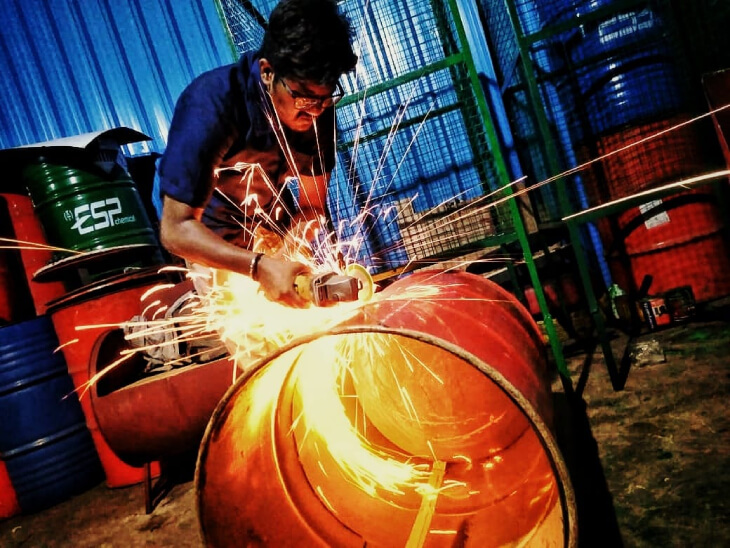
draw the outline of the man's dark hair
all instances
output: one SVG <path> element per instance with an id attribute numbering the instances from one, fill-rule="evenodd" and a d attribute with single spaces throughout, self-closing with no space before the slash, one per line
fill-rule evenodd
<path id="1" fill-rule="evenodd" d="M 260 56 L 270 62 L 277 76 L 298 81 L 309 81 L 324 85 L 333 85 L 343 74 L 352 70 L 356 65 L 357 57 L 353 51 L 350 41 L 352 33 L 350 22 L 346 15 L 340 13 L 335 0 L 283 0 L 276 5 L 271 14 L 260 51 Z"/>

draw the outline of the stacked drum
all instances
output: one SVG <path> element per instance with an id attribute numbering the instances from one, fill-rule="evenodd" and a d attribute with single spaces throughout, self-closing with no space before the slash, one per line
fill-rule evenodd
<path id="1" fill-rule="evenodd" d="M 85 420 L 75 388 L 69 375 L 63 354 L 56 352 L 59 343 L 45 303 L 63 293 L 63 284 L 59 282 L 45 284 L 32 281 L 32 273 L 51 259 L 51 252 L 44 248 L 21 244 L 19 249 L 3 249 L 0 254 L 7 269 L 3 278 L 3 292 L 7 297 L 0 329 L 0 415 L 3 419 L 0 429 L 0 518 L 9 517 L 20 512 L 31 513 L 50 507 L 97 484 L 103 477 L 103 472 Z M 8 226 L 3 226 L 2 238 L 42 246 L 46 244 L 41 227 L 34 215 L 30 199 L 22 193 L 9 192 L 2 195 L 3 218 L 9 220 Z"/>
<path id="2" fill-rule="evenodd" d="M 600 9 L 609 9 L 606 15 L 579 26 L 567 48 L 576 73 L 581 101 L 594 137 L 596 154 L 601 158 L 609 200 L 617 200 L 711 171 L 714 161 L 711 154 L 714 137 L 711 126 L 704 121 L 687 123 L 692 117 L 690 93 L 682 76 L 681 56 L 671 46 L 668 16 L 652 5 L 612 10 L 614 3 L 607 0 L 590 0 L 578 4 L 577 17 L 584 17 Z M 673 193 L 669 197 L 648 198 L 646 203 L 623 211 L 617 218 L 618 231 L 603 231 L 609 246 L 623 245 L 629 260 L 630 279 L 623 278 L 625 271 L 613 262 L 614 279 L 623 287 L 644 288 L 656 296 L 680 287 L 690 287 L 696 301 L 703 302 L 730 294 L 730 254 L 723 238 L 723 222 L 715 194 L 707 187 Z"/>
<path id="3" fill-rule="evenodd" d="M 669 6 L 652 2 L 620 2 L 613 0 L 514 0 L 525 35 L 542 31 L 544 38 L 530 49 L 542 92 L 558 86 L 559 100 L 544 97 L 546 111 L 559 137 L 566 169 L 592 160 L 592 167 L 580 171 L 586 186 L 587 203 L 580 185 L 573 180 L 576 208 L 582 209 L 624 199 L 722 168 L 713 128 L 707 120 L 690 121 L 706 107 L 697 98 L 702 94 L 691 88 L 692 83 Z M 642 288 L 657 296 L 677 288 L 690 288 L 698 303 L 730 295 L 730 253 L 723 237 L 724 223 L 713 188 L 706 186 L 647 196 L 645 203 L 599 221 L 598 227 L 613 281 L 627 290 Z M 560 120 L 566 121 L 567 129 L 562 128 Z"/>
<path id="4" fill-rule="evenodd" d="M 68 373 L 63 355 L 55 352 L 59 343 L 48 315 L 13 324 L 0 329 L 0 414 L 3 418 L 0 428 L 0 454 L 15 494 L 19 510 L 30 513 L 50 507 L 97 484 L 104 476 L 74 386 Z M 8 500 L 6 512 L 13 512 L 12 499 Z"/>
<path id="5" fill-rule="evenodd" d="M 1 481 L 3 485 L 0 507 L 4 518 L 20 511 L 25 513 L 47 508 L 93 486 L 106 477 L 108 487 L 136 484 L 146 478 L 143 466 L 130 467 L 113 454 L 96 426 L 88 395 L 89 365 L 92 348 L 101 331 L 93 325 L 108 327 L 126 321 L 139 312 L 139 295 L 165 278 L 158 271 L 163 261 L 155 230 L 136 187 L 122 163 L 103 161 L 93 143 L 87 147 L 51 146 L 21 148 L 3 151 L 3 161 L 13 183 L 1 197 L 9 222 L 2 234 L 11 248 L 0 252 L 3 291 L 0 297 L 4 327 L 0 328 L 0 406 L 4 420 L 0 428 Z M 95 316 L 83 315 L 90 301 L 117 292 L 117 288 L 126 290 L 124 305 L 98 302 L 94 307 Z"/>

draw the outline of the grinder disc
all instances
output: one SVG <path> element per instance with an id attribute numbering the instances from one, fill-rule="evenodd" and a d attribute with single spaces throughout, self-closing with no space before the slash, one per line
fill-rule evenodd
<path id="1" fill-rule="evenodd" d="M 375 291 L 375 284 L 370 274 L 365 267 L 359 264 L 351 263 L 345 269 L 345 275 L 353 277 L 360 281 L 360 288 L 358 292 L 358 300 L 362 302 L 367 302 L 372 298 Z"/>

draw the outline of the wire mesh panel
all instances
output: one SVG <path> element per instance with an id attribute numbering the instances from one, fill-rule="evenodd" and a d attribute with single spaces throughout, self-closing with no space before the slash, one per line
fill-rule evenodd
<path id="1" fill-rule="evenodd" d="M 480 6 L 495 60 L 506 109 L 508 113 L 521 165 L 527 177 L 526 184 L 530 186 L 546 180 L 555 174 L 556 170 L 551 168 L 544 139 L 536 117 L 520 52 L 520 45 L 508 10 L 503 2 L 491 0 L 480 0 Z M 534 41 L 529 48 L 533 71 L 530 76 L 536 79 L 541 102 L 550 107 L 546 109 L 552 136 L 559 148 L 570 139 L 570 109 L 565 109 L 558 89 L 556 76 L 561 67 L 561 56 L 554 39 L 549 38 Z M 518 0 L 515 4 L 518 28 L 522 34 L 530 36 L 538 32 L 546 25 L 546 21 L 555 19 L 550 2 L 529 2 Z M 548 223 L 561 217 L 554 185 L 546 185 L 531 191 L 529 195 L 539 223 Z M 569 168 L 565 159 L 565 154 L 561 154 L 552 161 L 558 162 L 560 171 Z M 571 183 L 580 185 L 580 180 Z"/>
<path id="2" fill-rule="evenodd" d="M 466 47 L 458 43 L 452 16 L 443 2 L 415 2 L 375 0 L 365 3 L 344 1 L 344 8 L 351 18 L 357 32 L 356 45 L 360 59 L 356 73 L 344 83 L 349 96 L 338 108 L 339 149 L 343 168 L 337 174 L 338 197 L 348 196 L 350 201 L 334 204 L 334 210 L 341 212 L 352 203 L 367 214 L 362 227 L 369 243 L 369 256 L 361 258 L 377 271 L 396 269 L 408 263 L 429 261 L 454 253 L 466 244 L 479 241 L 492 235 L 511 231 L 512 220 L 503 208 L 489 207 L 483 196 L 506 183 L 499 180 L 485 133 L 484 119 L 480 113 L 464 57 L 459 54 Z M 432 229 L 423 219 L 446 214 L 445 204 L 481 206 L 484 210 L 478 217 L 489 221 L 468 226 L 445 222 L 439 225 L 438 245 L 416 246 L 405 242 L 433 238 Z"/>
<path id="3" fill-rule="evenodd" d="M 701 90 L 701 79 L 693 62 L 699 60 L 705 70 L 721 68 L 729 59 L 716 48 L 706 54 L 699 53 L 688 32 L 717 29 L 706 1 L 693 7 L 666 0 L 647 1 L 635 0 L 497 0 L 482 2 L 492 34 L 504 40 L 495 44 L 505 82 L 505 101 L 515 127 L 515 134 L 523 143 L 524 169 L 537 179 L 551 177 L 567 169 L 578 168 L 565 177 L 569 200 L 561 204 L 562 215 L 629 198 L 641 192 L 648 192 L 721 167 L 723 161 L 709 119 L 695 119 L 708 109 Z M 700 301 L 726 294 L 730 289 L 724 273 L 709 279 L 688 267 L 701 259 L 715 272 L 725 272 L 728 253 L 721 243 L 722 222 L 717 208 L 706 204 L 713 200 L 707 187 L 670 198 L 647 199 L 645 204 L 602 219 L 593 235 L 596 253 L 607 256 L 613 280 L 634 291 L 642 285 L 659 294 L 683 283 L 692 287 Z M 515 43 L 527 56 L 527 60 L 514 57 Z M 540 96 L 533 101 L 535 88 Z M 724 9 L 714 10 L 722 17 Z"/>
<path id="4" fill-rule="evenodd" d="M 532 73 L 526 73 L 520 60 L 513 55 L 517 39 L 508 16 L 507 2 L 492 0 L 483 3 L 491 33 L 501 41 L 494 44 L 505 82 L 505 96 L 517 136 L 525 144 L 523 157 L 526 168 L 538 181 L 557 174 L 549 167 L 545 147 L 539 142 L 547 137 L 538 132 L 535 109 L 526 90 L 531 79 L 537 83 L 541 102 L 559 158 L 551 158 L 559 170 L 571 169 L 612 150 L 606 141 L 616 145 L 631 136 L 647 137 L 653 129 L 691 118 L 704 108 L 698 93 L 699 79 L 692 76 L 690 58 L 676 15 L 669 2 L 591 0 L 514 0 L 519 30 L 526 35 Z M 618 181 L 603 183 L 604 174 L 589 173 L 601 167 L 598 161 L 595 166 L 567 178 L 571 191 L 571 209 L 584 208 L 625 196 L 636 190 L 636 185 L 625 185 Z M 704 128 L 693 137 L 670 138 L 673 146 L 680 144 L 686 151 L 690 165 L 698 166 L 692 158 L 703 139 Z M 641 187 L 646 188 L 665 182 L 660 167 L 656 181 L 645 179 Z M 662 163 L 658 156 L 652 163 L 658 166 Z M 539 32 L 539 40 L 529 39 Z M 691 138 L 700 140 L 690 145 Z M 664 141 L 663 150 L 671 143 Z"/>
<path id="5" fill-rule="evenodd" d="M 255 6 L 250 1 L 244 0 L 218 0 L 234 46 L 239 54 L 259 47 L 263 39 L 264 27 L 266 20 Z"/>

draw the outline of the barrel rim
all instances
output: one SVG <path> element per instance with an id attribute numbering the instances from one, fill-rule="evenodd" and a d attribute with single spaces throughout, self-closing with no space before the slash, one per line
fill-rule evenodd
<path id="1" fill-rule="evenodd" d="M 37 270 L 33 273 L 32 280 L 36 282 L 63 281 L 68 275 L 70 270 L 79 269 L 91 265 L 98 260 L 107 259 L 111 257 L 119 261 L 126 258 L 125 255 L 132 255 L 139 251 L 143 251 L 152 248 L 159 248 L 158 245 L 151 243 L 134 243 L 81 251 L 68 250 L 68 254 L 57 260 L 50 262 Z"/>
<path id="2" fill-rule="evenodd" d="M 61 310 L 103 297 L 110 293 L 136 289 L 150 281 L 157 279 L 161 283 L 175 279 L 175 273 L 163 270 L 167 265 L 154 266 L 110 276 L 72 290 L 52 300 L 47 303 L 47 313 L 52 316 Z"/>

